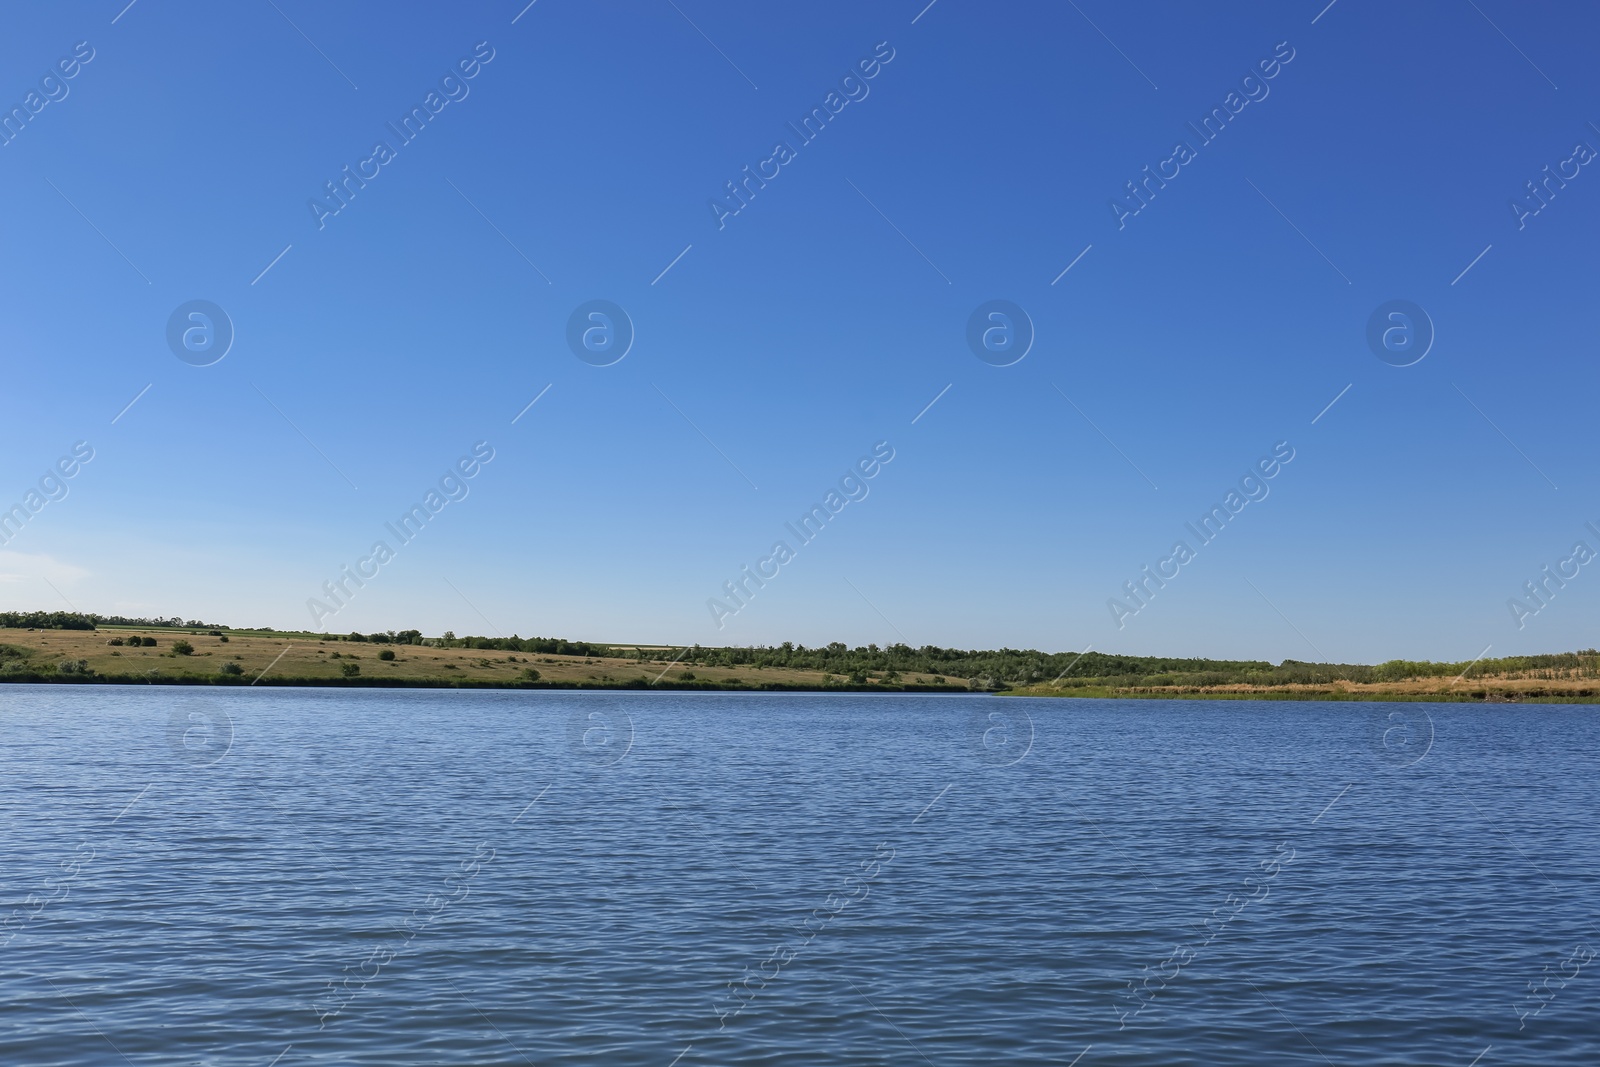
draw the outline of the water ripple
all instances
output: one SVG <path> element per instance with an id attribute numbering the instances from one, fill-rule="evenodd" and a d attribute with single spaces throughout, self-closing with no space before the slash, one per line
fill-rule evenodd
<path id="1" fill-rule="evenodd" d="M 914 696 L 276 691 L 11 686 L 0 719 L 0 1032 L 0 1062 L 45 1067 L 114 1064 L 291 1067 L 302 1064 L 935 1065 L 1434 1064 L 1597 1063 L 1597 724 L 1582 707 L 1407 705 L 1401 735 L 1389 705 L 1050 701 Z"/>

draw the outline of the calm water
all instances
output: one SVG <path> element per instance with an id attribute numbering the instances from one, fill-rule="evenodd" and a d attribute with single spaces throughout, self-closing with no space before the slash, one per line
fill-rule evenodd
<path id="1" fill-rule="evenodd" d="M 1585 1064 L 1600 1062 L 1600 872 L 1594 711 L 1585 707 L 1031 701 L 976 697 L 398 692 L 9 686 L 0 691 L 0 917 L 0 1063 L 29 1065 L 574 1064 L 634 1065 L 1137 1064 Z"/>

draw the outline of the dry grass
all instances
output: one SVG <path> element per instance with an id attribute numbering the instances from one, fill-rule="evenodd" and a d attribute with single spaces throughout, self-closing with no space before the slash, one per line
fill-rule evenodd
<path id="1" fill-rule="evenodd" d="M 620 657 L 592 658 L 470 649 L 320 640 L 305 636 L 228 632 L 226 642 L 202 632 L 165 629 L 102 628 L 94 631 L 0 629 L 0 643 L 34 651 L 31 662 L 41 666 L 82 659 L 98 675 L 143 678 L 156 671 L 159 678 L 209 680 L 218 676 L 224 663 L 236 662 L 242 670 L 241 681 L 249 682 L 266 672 L 265 680 L 342 681 L 344 664 L 359 666 L 358 680 L 380 679 L 416 683 L 512 684 L 523 680 L 524 669 L 536 669 L 545 683 L 603 685 L 676 680 L 688 670 L 697 682 L 822 687 L 824 672 L 789 668 L 717 667 L 669 665 L 680 649 L 644 646 L 647 662 Z M 133 636 L 155 638 L 156 647 L 110 646 L 108 640 Z M 186 639 L 195 649 L 191 656 L 172 655 L 172 645 Z M 379 660 L 379 652 L 387 648 L 396 654 L 393 661 Z M 916 683 L 917 675 L 905 675 L 904 682 Z M 948 682 L 964 686 L 965 680 L 951 678 Z"/>

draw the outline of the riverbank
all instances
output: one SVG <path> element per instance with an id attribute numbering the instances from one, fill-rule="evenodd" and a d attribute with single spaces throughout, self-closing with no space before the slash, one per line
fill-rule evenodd
<path id="1" fill-rule="evenodd" d="M 1172 685 L 1132 686 L 1084 685 L 1068 687 L 1037 685 L 1002 690 L 999 695 L 1092 699 L 1146 699 L 1411 702 L 1452 703 L 1600 703 L 1600 688 L 1593 679 L 1532 679 L 1496 677 L 1476 677 L 1465 681 L 1441 684 L 1435 679 L 1416 679 L 1393 683 L 1259 686 L 1241 685 L 1197 686 Z"/>
<path id="2" fill-rule="evenodd" d="M 603 654 L 576 655 L 523 653 L 432 644 L 404 644 L 325 639 L 321 634 L 102 625 L 94 630 L 0 629 L 0 682 L 91 684 L 342 686 L 357 688 L 572 689 L 871 692 L 970 692 L 975 687 L 966 679 L 911 674 L 865 673 L 855 679 L 818 670 L 744 664 L 716 666 L 682 664 L 688 650 L 661 646 L 606 646 Z"/>
<path id="3" fill-rule="evenodd" d="M 233 628 L 205 623 L 36 614 L 4 616 L 0 630 L 0 682 L 107 684 L 334 686 L 373 688 L 700 690 L 721 691 L 989 693 L 1056 698 L 1147 699 L 1600 703 L 1600 653 L 1594 650 L 1450 663 L 1393 660 L 1377 665 L 1189 659 L 1007 650 L 990 651 L 867 645 L 716 647 L 587 642 L 552 638 L 424 636 L 416 630 L 344 635 Z"/>

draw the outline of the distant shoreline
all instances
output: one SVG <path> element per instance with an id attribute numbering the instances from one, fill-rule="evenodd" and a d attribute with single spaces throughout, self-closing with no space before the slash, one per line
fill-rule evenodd
<path id="1" fill-rule="evenodd" d="M 635 679 L 607 682 L 573 681 L 502 682 L 489 680 L 437 678 L 396 679 L 372 678 L 323 678 L 268 677 L 257 681 L 186 675 L 172 675 L 153 678 L 134 675 L 64 675 L 9 673 L 0 676 L 0 684 L 214 687 L 227 689 L 252 688 L 443 689 L 519 691 L 626 691 L 878 693 L 927 693 L 981 695 L 1002 695 L 1006 694 L 959 685 L 910 685 L 850 684 L 814 685 L 768 682 L 753 684 L 729 682 L 663 680 L 659 682 Z"/>
<path id="2" fill-rule="evenodd" d="M 970 695 L 1070 700 L 1158 701 L 1163 700 L 1304 702 L 1308 703 L 1401 702 L 1485 704 L 1600 704 L 1600 692 L 1585 690 L 1564 693 L 1545 690 L 1503 693 L 1477 688 L 1449 691 L 1348 690 L 1293 688 L 1193 691 L 1153 688 L 1136 691 L 1094 687 L 1049 691 L 1032 688 L 990 690 L 955 684 L 877 684 L 719 681 L 713 680 L 644 679 L 521 681 L 439 677 L 403 678 L 361 677 L 348 678 L 280 676 L 255 679 L 180 675 L 37 674 L 13 671 L 0 674 L 0 683 L 51 685 L 207 687 L 229 689 L 262 687 L 281 688 L 548 691 L 755 693 L 817 693 Z"/>
<path id="3" fill-rule="evenodd" d="M 510 690 L 985 694 L 1058 698 L 1496 703 L 1600 703 L 1600 651 L 1592 650 L 1450 663 L 1395 660 L 1376 665 L 1214 660 L 1006 649 L 974 650 L 866 645 L 713 647 L 602 643 L 538 637 L 424 636 L 417 630 L 345 635 L 235 628 L 196 621 L 110 618 L 69 613 L 0 613 L 0 683 L 78 684 Z"/>
<path id="4" fill-rule="evenodd" d="M 1251 701 L 1320 702 L 1402 702 L 1455 703 L 1488 705 L 1533 703 L 1550 704 L 1600 704 L 1600 692 L 1579 690 L 1569 694 L 1547 691 L 1520 692 L 1512 691 L 1501 692 L 1478 689 L 1455 691 L 1431 691 L 1409 692 L 1392 690 L 1354 691 L 1336 690 L 1268 689 L 1245 691 L 1222 691 L 1190 692 L 1177 689 L 1134 692 L 1112 690 L 1100 691 L 1086 687 L 1076 691 L 1039 692 L 1026 689 L 999 691 L 1000 696 L 1023 696 L 1052 699 Z"/>
<path id="5" fill-rule="evenodd" d="M 1290 689 L 1194 692 L 1153 690 L 1137 692 L 1083 688 L 1076 691 L 1037 692 L 1026 689 L 989 690 L 958 685 L 809 684 L 772 682 L 757 683 L 632 679 L 607 682 L 587 681 L 512 682 L 441 678 L 388 679 L 382 678 L 264 678 L 257 681 L 189 676 L 30 675 L 23 673 L 0 674 L 0 683 L 53 685 L 205 687 L 226 689 L 275 688 L 319 688 L 323 689 L 636 692 L 647 691 L 725 693 L 816 693 L 965 695 L 1070 700 L 1161 701 L 1267 701 L 1321 703 L 1398 702 L 1484 704 L 1600 704 L 1600 693 L 1582 691 L 1572 694 L 1548 692 L 1502 694 L 1478 690 L 1451 692 L 1350 691 Z"/>

